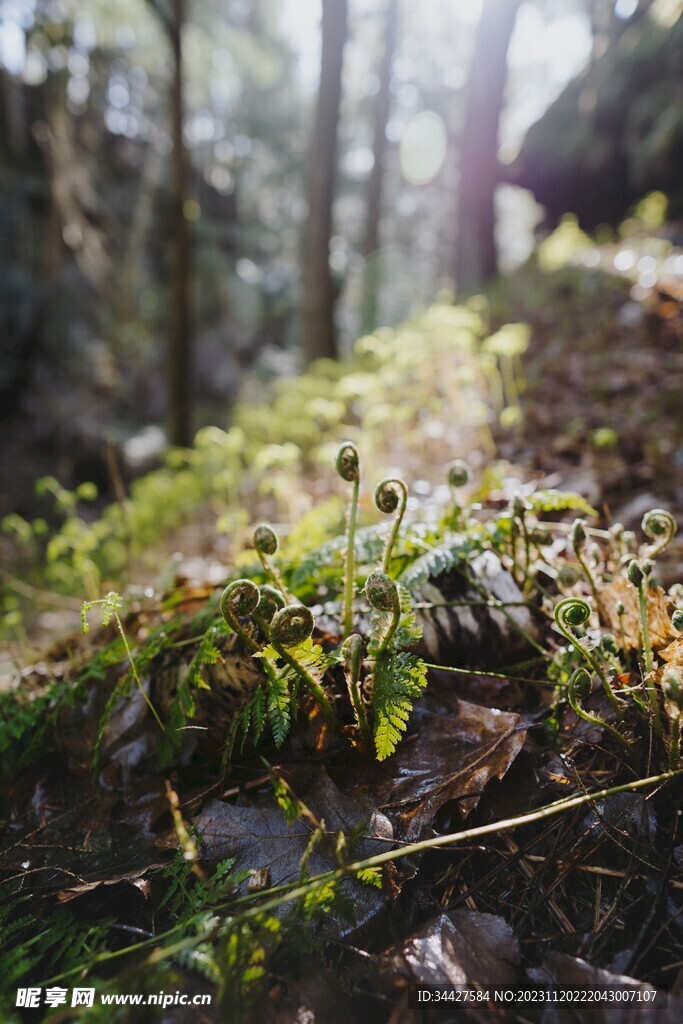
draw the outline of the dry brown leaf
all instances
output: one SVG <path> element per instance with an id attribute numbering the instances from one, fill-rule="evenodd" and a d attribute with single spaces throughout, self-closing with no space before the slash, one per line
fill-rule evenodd
<path id="1" fill-rule="evenodd" d="M 415 841 L 431 828 L 436 814 L 444 804 L 457 800 L 460 812 L 464 817 L 476 808 L 483 790 L 493 778 L 502 779 L 521 750 L 524 743 L 526 727 L 519 715 L 458 700 L 452 714 L 439 706 L 430 709 L 430 700 L 425 698 L 417 714 L 421 728 L 406 739 L 396 753 L 366 786 L 380 807 L 389 808 L 398 815 L 400 839 Z"/>
<path id="2" fill-rule="evenodd" d="M 678 666 L 683 668 L 683 636 L 678 636 L 671 644 L 659 652 L 661 657 L 671 666 Z"/>
<path id="3" fill-rule="evenodd" d="M 625 609 L 622 621 L 626 645 L 629 650 L 637 650 L 640 645 L 640 615 L 637 589 L 624 577 L 617 577 L 613 582 L 598 586 L 597 607 L 601 622 L 621 640 L 621 628 L 616 609 L 617 605 L 620 601 Z M 647 608 L 650 639 L 653 648 L 658 650 L 671 642 L 677 635 L 670 618 L 672 604 L 670 599 L 661 587 L 650 587 L 647 596 Z"/>

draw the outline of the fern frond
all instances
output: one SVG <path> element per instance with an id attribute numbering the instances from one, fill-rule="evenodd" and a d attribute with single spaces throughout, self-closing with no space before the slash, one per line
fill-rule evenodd
<path id="1" fill-rule="evenodd" d="M 527 508 L 536 513 L 551 513 L 570 510 L 580 512 L 590 516 L 598 516 L 598 511 L 591 506 L 582 495 L 572 491 L 539 490 L 529 495 L 526 495 L 524 499 Z"/>
<path id="2" fill-rule="evenodd" d="M 394 650 L 380 653 L 375 661 L 373 676 L 374 735 L 377 760 L 384 760 L 393 753 L 406 730 L 415 699 L 419 698 L 426 683 L 426 666 L 420 658 L 407 652 Z"/>
<path id="3" fill-rule="evenodd" d="M 399 577 L 399 581 L 407 591 L 414 591 L 426 583 L 432 578 L 437 577 L 452 570 L 457 565 L 468 560 L 473 554 L 482 551 L 482 545 L 473 538 L 465 535 L 456 535 L 445 543 L 435 548 L 416 559 Z"/>
<path id="4" fill-rule="evenodd" d="M 268 716 L 273 736 L 276 746 L 281 746 L 289 731 L 291 723 L 291 694 L 284 672 L 268 681 Z"/>

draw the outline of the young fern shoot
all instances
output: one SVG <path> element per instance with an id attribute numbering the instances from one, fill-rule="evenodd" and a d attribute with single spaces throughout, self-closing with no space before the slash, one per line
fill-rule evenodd
<path id="1" fill-rule="evenodd" d="M 248 579 L 239 579 L 229 584 L 223 592 L 220 603 L 221 613 L 228 624 L 250 649 L 257 653 L 260 649 L 259 644 L 240 622 L 240 618 L 253 614 L 259 605 L 260 595 L 258 586 Z"/>
<path id="2" fill-rule="evenodd" d="M 567 695 L 570 705 L 577 716 L 590 723 L 605 729 L 623 745 L 630 747 L 628 740 L 619 733 L 617 729 L 603 719 L 585 710 L 581 704 L 591 693 L 591 676 L 585 668 L 579 668 L 574 671 L 569 681 L 567 689 Z"/>
<path id="3" fill-rule="evenodd" d="M 270 558 L 277 552 L 279 544 L 277 534 L 268 524 L 261 524 L 255 528 L 253 536 L 253 543 L 265 572 L 282 594 L 286 603 L 292 603 L 280 572 Z"/>
<path id="4" fill-rule="evenodd" d="M 677 532 L 677 521 L 669 511 L 662 509 L 653 509 L 644 515 L 641 525 L 645 534 L 654 542 L 647 550 L 647 556 L 652 559 L 662 552 L 669 544 Z"/>
<path id="5" fill-rule="evenodd" d="M 563 635 L 576 650 L 581 653 L 593 670 L 597 674 L 610 701 L 617 715 L 621 716 L 621 707 L 603 668 L 590 650 L 574 633 L 574 629 L 586 623 L 590 617 L 591 611 L 590 605 L 585 601 L 577 597 L 566 597 L 556 605 L 554 611 L 554 617 L 557 627 Z"/>
<path id="6" fill-rule="evenodd" d="M 456 459 L 447 465 L 447 480 L 451 490 L 453 501 L 453 516 L 455 520 L 459 520 L 462 515 L 463 509 L 458 496 L 457 491 L 468 484 L 471 478 L 471 469 L 468 463 L 460 459 Z"/>
<path id="7" fill-rule="evenodd" d="M 360 682 L 361 667 L 365 656 L 365 646 L 361 634 L 353 633 L 344 642 L 342 646 L 342 654 L 344 661 L 344 670 L 349 696 L 358 727 L 365 740 L 371 740 L 371 735 L 362 696 Z"/>
<path id="8" fill-rule="evenodd" d="M 315 623 L 313 613 L 303 605 L 290 605 L 275 612 L 270 622 L 256 612 L 256 620 L 269 638 L 271 645 L 280 657 L 293 671 L 308 689 L 318 704 L 325 719 L 329 722 L 334 721 L 334 711 L 326 692 L 305 665 L 301 663 L 292 650 L 311 638 Z"/>
<path id="9" fill-rule="evenodd" d="M 365 591 L 368 601 L 372 607 L 379 611 L 390 614 L 391 618 L 377 646 L 377 655 L 387 650 L 398 627 L 401 613 L 400 600 L 396 584 L 384 571 L 376 570 L 369 575 L 366 582 Z"/>
<path id="10" fill-rule="evenodd" d="M 357 448 L 350 442 L 345 442 L 339 449 L 336 460 L 337 470 L 342 479 L 353 484 L 352 494 L 347 516 L 347 531 L 344 588 L 344 600 L 342 621 L 343 637 L 346 638 L 351 634 L 353 626 L 353 604 L 355 581 L 355 537 L 360 484 L 360 463 Z"/>
<path id="11" fill-rule="evenodd" d="M 397 511 L 397 515 L 385 547 L 382 562 L 382 571 L 388 574 L 392 553 L 406 508 L 408 493 L 408 488 L 404 481 L 399 478 L 386 478 L 379 483 L 375 492 L 375 503 L 381 512 L 388 515 Z"/>

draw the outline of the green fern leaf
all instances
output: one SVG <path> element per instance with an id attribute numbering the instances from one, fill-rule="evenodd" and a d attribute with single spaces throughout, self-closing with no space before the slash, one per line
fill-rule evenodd
<path id="1" fill-rule="evenodd" d="M 431 578 L 437 577 L 451 570 L 457 565 L 469 560 L 473 553 L 481 551 L 483 546 L 474 539 L 464 535 L 455 535 L 450 540 L 419 557 L 400 575 L 399 580 L 403 587 L 408 591 L 414 591 L 426 583 Z"/>
<path id="2" fill-rule="evenodd" d="M 581 512 L 590 516 L 598 516 L 599 512 L 589 504 L 584 497 L 575 492 L 550 490 L 539 490 L 525 497 L 524 501 L 527 507 L 537 513 L 551 513 L 568 510 Z"/>
<path id="3" fill-rule="evenodd" d="M 374 666 L 373 679 L 374 735 L 377 760 L 384 760 L 394 752 L 406 729 L 413 706 L 414 700 L 420 696 L 426 684 L 426 667 L 423 661 L 415 655 L 402 651 L 387 651 L 379 653 Z"/>
<path id="4" fill-rule="evenodd" d="M 268 691 L 268 715 L 275 744 L 279 746 L 283 743 L 290 729 L 291 719 L 290 707 L 291 703 L 291 695 L 285 676 L 282 674 L 269 680 Z"/>

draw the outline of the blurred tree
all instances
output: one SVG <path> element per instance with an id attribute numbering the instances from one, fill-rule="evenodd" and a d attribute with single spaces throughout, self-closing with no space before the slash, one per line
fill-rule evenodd
<path id="1" fill-rule="evenodd" d="M 520 0 L 485 0 L 476 34 L 472 62 L 465 93 L 464 119 L 459 148 L 460 177 L 457 208 L 456 279 L 459 290 L 473 290 L 495 275 L 497 267 L 495 239 L 495 189 L 502 177 L 497 155 L 499 118 L 503 106 L 507 72 L 507 53 Z"/>
<path id="2" fill-rule="evenodd" d="M 546 224 L 553 227 L 565 212 L 576 214 L 583 229 L 592 230 L 602 223 L 615 225 L 625 217 L 630 207 L 650 191 L 663 191 L 670 199 L 669 214 L 673 219 L 683 212 L 683 187 L 680 170 L 683 159 L 683 117 L 681 105 L 681 55 L 683 51 L 683 16 L 679 16 L 671 26 L 638 9 L 624 30 L 611 30 L 610 42 L 603 54 L 567 85 L 561 94 L 527 133 L 517 158 L 506 170 L 508 180 L 532 191 L 546 210 Z"/>
<path id="3" fill-rule="evenodd" d="M 347 35 L 347 0 L 322 0 L 322 50 L 320 80 L 309 161 L 308 204 L 308 221 L 305 234 L 303 265 L 303 350 L 306 361 L 322 357 L 337 358 L 337 349 L 334 309 L 339 290 L 330 270 L 329 253 L 332 230 L 332 210 L 335 187 L 338 124 L 344 47 Z"/>
<path id="4" fill-rule="evenodd" d="M 170 320 L 168 328 L 168 344 L 166 362 L 166 378 L 167 396 L 166 424 L 167 440 L 171 445 L 185 447 L 190 445 L 192 440 L 193 372 L 190 286 L 191 264 L 191 239 L 187 214 L 188 192 L 188 157 L 183 136 L 184 103 L 183 98 L 183 59 L 182 36 L 185 17 L 185 0 L 170 0 L 170 11 L 161 0 L 147 0 L 150 6 L 160 18 L 168 34 L 172 51 L 173 69 L 170 93 L 170 111 L 172 146 L 171 189 L 171 239 L 169 297 Z"/>
<path id="5" fill-rule="evenodd" d="M 385 17 L 384 50 L 379 70 L 379 86 L 374 109 L 373 142 L 373 163 L 367 187 L 367 219 L 363 251 L 366 261 L 363 307 L 363 330 L 370 331 L 377 326 L 377 301 L 379 286 L 379 261 L 371 259 L 380 249 L 380 226 L 387 140 L 386 132 L 390 111 L 390 92 L 393 58 L 397 43 L 399 14 L 399 0 L 387 0 Z"/>

